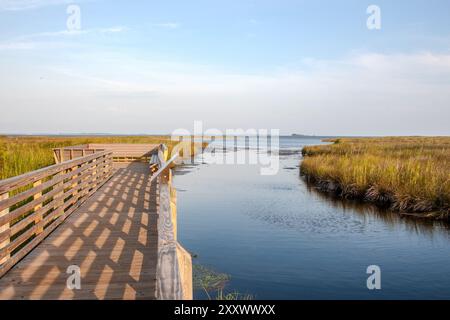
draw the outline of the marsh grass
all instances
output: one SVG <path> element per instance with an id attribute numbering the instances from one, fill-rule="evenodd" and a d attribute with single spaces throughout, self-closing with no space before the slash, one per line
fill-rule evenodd
<path id="1" fill-rule="evenodd" d="M 217 272 L 211 269 L 199 264 L 193 264 L 193 283 L 194 289 L 200 289 L 206 292 L 223 290 L 223 289 L 229 280 L 230 279 L 229 275 L 223 273 Z"/>
<path id="2" fill-rule="evenodd" d="M 175 145 L 176 141 L 171 141 L 169 136 L 85 136 L 77 137 L 33 136 L 0 136 L 0 179 L 4 179 L 15 176 L 54 164 L 53 154 L 52 149 L 61 147 L 91 143 L 147 143 L 154 144 L 165 143 L 170 149 Z"/>
<path id="3" fill-rule="evenodd" d="M 253 296 L 249 294 L 243 294 L 235 291 L 231 292 L 225 292 L 225 287 L 230 280 L 230 276 L 224 273 L 221 273 L 199 264 L 193 264 L 193 286 L 195 290 L 200 290 L 204 291 L 209 300 L 253 300 Z"/>
<path id="4" fill-rule="evenodd" d="M 302 151 L 304 158 L 301 164 L 301 173 L 321 188 L 327 191 L 332 191 L 342 197 L 349 198 L 358 198 L 377 203 L 398 212 L 414 214 L 420 216 L 448 219 L 450 215 L 450 137 L 389 137 L 385 138 L 350 138 L 331 140 L 334 144 L 304 147 Z"/>
<path id="5" fill-rule="evenodd" d="M 217 290 L 217 295 L 215 296 L 215 300 L 253 300 L 254 298 L 252 295 L 248 294 L 244 294 L 236 292 L 224 293 L 224 291 L 223 290 L 219 290 L 218 292 Z"/>

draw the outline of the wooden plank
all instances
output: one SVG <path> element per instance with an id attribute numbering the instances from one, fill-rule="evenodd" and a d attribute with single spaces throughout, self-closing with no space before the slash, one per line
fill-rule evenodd
<path id="1" fill-rule="evenodd" d="M 177 242 L 176 253 L 177 251 L 178 270 L 180 277 L 181 284 L 182 290 L 182 300 L 193 300 L 193 282 L 192 263 L 192 259 L 191 254 L 187 251 Z"/>
<path id="2" fill-rule="evenodd" d="M 120 161 L 128 162 L 147 159 L 159 146 L 155 144 L 119 144 L 89 144 L 83 147 L 87 150 L 108 150 L 113 152 L 113 157 Z M 79 150 L 79 146 L 75 146 L 73 147 L 66 147 L 63 149 L 69 151 L 72 150 Z"/>
<path id="3" fill-rule="evenodd" d="M 70 172 L 60 171 L 54 180 L 59 182 L 51 192 L 54 199 L 43 208 L 42 201 L 43 197 L 41 193 L 35 193 L 36 190 L 43 190 L 45 185 L 36 180 L 34 188 L 35 198 L 33 201 L 34 212 L 11 227 L 10 226 L 10 220 L 4 220 L 5 218 L 12 218 L 8 208 L 8 212 L 3 214 L 0 218 L 8 223 L 8 228 L 4 228 L 0 233 L 0 238 L 3 243 L 9 242 L 0 249 L 0 260 L 8 262 L 11 258 L 11 253 L 27 241 L 33 236 L 37 236 L 44 231 L 45 226 L 47 226 L 60 216 L 65 214 L 65 210 L 81 199 L 92 190 L 96 190 L 99 185 L 104 181 L 109 174 L 110 167 L 109 165 L 111 154 L 100 156 L 102 166 L 98 168 L 94 167 L 97 162 L 88 162 L 81 168 Z M 82 182 L 77 189 L 73 188 L 73 172 L 84 173 L 78 178 Z M 12 241 L 8 241 L 11 237 L 26 227 L 28 227 L 31 222 L 34 224 Z M 12 198 L 3 197 L 4 199 L 0 203 L 8 203 Z M 43 215 L 51 209 L 55 210 L 49 214 L 43 219 Z M 16 216 L 19 213 L 14 210 L 11 215 Z M 66 186 L 70 186 L 68 191 L 64 192 Z M 64 183 L 64 178 L 69 178 L 68 182 Z M 92 181 L 97 181 L 97 184 L 93 185 Z M 64 201 L 67 197 L 69 199 L 65 204 Z M 24 209 L 18 208 L 19 212 Z M 100 172 L 100 177 L 96 174 Z M 76 191 L 77 195 L 73 196 Z M 77 191 L 81 191 L 79 195 Z"/>
<path id="4" fill-rule="evenodd" d="M 88 189 L 91 188 L 92 180 L 84 182 L 84 194 L 83 192 L 65 202 L 63 202 L 66 197 L 70 196 L 73 192 L 73 190 L 69 190 L 66 194 L 62 193 L 56 196 L 56 200 L 52 204 L 55 210 L 47 216 L 41 221 L 23 233 L 17 238 L 11 242 L 5 247 L 0 250 L 0 259 L 7 256 L 32 236 L 32 235 L 37 233 L 37 230 L 43 230 L 44 226 L 51 222 L 54 219 L 64 214 L 66 208 L 73 204 L 76 204 L 77 201 L 85 195 L 89 193 Z M 93 190 L 97 190 L 95 186 Z"/>
<path id="5" fill-rule="evenodd" d="M 37 170 L 15 177 L 3 180 L 0 180 L 0 194 L 2 194 L 27 185 L 43 179 L 59 172 L 70 168 L 74 166 L 108 154 L 113 154 L 108 151 L 104 151 L 104 152 L 93 154 L 84 158 L 76 159 Z"/>
<path id="6" fill-rule="evenodd" d="M 0 241 L 0 250 L 8 246 L 10 241 L 9 236 L 8 238 L 1 240 Z M 9 229 L 9 223 L 3 223 L 5 224 L 0 224 L 0 233 Z M 0 212 L 0 217 L 7 215 L 8 215 L 9 211 L 9 208 L 8 208 L 1 211 Z M 8 198 L 10 194 L 6 193 L 2 193 L 4 194 L 0 194 L 0 200 L 3 200 Z M 0 258 L 0 265 L 4 264 L 9 258 L 9 256 L 5 256 L 4 258 Z"/>
<path id="7" fill-rule="evenodd" d="M 34 212 L 39 211 L 42 207 L 42 202 L 40 198 L 42 197 L 42 191 L 38 193 L 36 193 L 33 197 L 33 199 L 36 201 L 41 201 L 33 208 Z M 43 215 L 41 214 L 36 214 L 34 217 L 34 221 L 35 225 L 39 224 L 43 217 Z M 33 184 L 33 188 L 40 186 L 42 184 L 42 180 L 39 180 L 34 183 Z M 35 234 L 37 235 L 43 231 L 43 227 L 41 227 L 36 229 L 36 233 Z"/>
<path id="8" fill-rule="evenodd" d="M 171 187 L 171 183 L 172 175 L 170 167 L 170 163 L 166 163 L 158 175 L 158 253 L 157 276 L 157 298 L 163 300 L 171 300 L 192 299 L 192 263 L 190 255 L 177 243 L 176 202 L 174 198 L 175 191 Z"/>
<path id="9" fill-rule="evenodd" d="M 45 182 L 37 186 L 20 193 L 3 201 L 0 201 L 0 211 L 7 207 L 11 207 L 13 205 L 30 197 L 32 197 L 36 194 L 42 191 L 55 185 L 60 184 L 63 180 L 70 179 L 74 173 L 71 172 L 65 173 L 64 171 L 70 169 L 66 167 L 66 169 L 58 171 L 51 180 Z M 75 172 L 76 174 L 96 165 L 91 161 L 88 166 L 84 166 Z M 59 173 L 64 172 L 64 175 Z"/>
<path id="10" fill-rule="evenodd" d="M 114 165 L 119 171 L 106 183 L 113 171 L 110 154 L 91 163 L 80 162 L 57 172 L 67 178 L 56 180 L 60 185 L 53 190 L 51 201 L 43 205 L 46 194 L 41 195 L 32 201 L 34 206 L 43 204 L 29 216 L 30 221 L 54 207 L 55 209 L 8 245 L 0 253 L 4 255 L 34 234 L 38 228 L 47 225 L 39 234 L 0 266 L 0 299 L 135 299 L 139 298 L 192 299 L 192 263 L 190 255 L 176 240 L 176 194 L 171 185 L 171 168 L 176 157 L 168 160 L 164 153 L 158 171 L 151 175 L 151 165 L 138 163 Z M 68 290 L 66 286 L 66 267 L 74 264 L 79 265 L 82 272 L 82 290 Z M 24 228 L 26 222 L 20 222 L 8 229 L 18 231 Z M 133 157 L 126 155 L 122 161 L 132 161 Z M 71 156 L 78 156 L 77 150 L 73 147 Z M 81 165 L 90 167 L 80 171 Z M 7 233 L 0 233 L 0 242 L 3 236 Z M 57 203 L 65 200 L 64 204 Z"/>
<path id="11" fill-rule="evenodd" d="M 57 227 L 73 212 L 84 203 L 87 198 L 97 191 L 97 188 L 90 190 L 86 195 L 79 193 L 76 198 L 69 200 L 69 202 L 66 202 L 65 207 L 60 207 L 54 215 L 59 215 L 62 210 L 62 214 L 40 234 L 33 239 L 12 257 L 8 259 L 5 263 L 0 266 L 0 278 L 4 275 L 19 261 L 25 256 L 44 239 Z M 105 181 L 111 177 L 110 171 L 106 175 Z M 63 212 L 64 209 L 70 205 L 70 204 L 74 204 L 67 211 Z M 50 218 L 46 217 L 46 219 L 39 222 L 45 224 Z"/>
<path id="12" fill-rule="evenodd" d="M 59 156 L 61 151 L 59 150 L 61 149 L 53 149 L 53 155 L 55 163 L 56 164 L 60 163 L 60 156 Z"/>
<path id="13" fill-rule="evenodd" d="M 147 164 L 137 164 L 135 165 L 125 165 L 105 184 L 95 192 L 78 208 L 54 231 L 50 233 L 37 247 L 27 255 L 19 251 L 22 256 L 12 257 L 21 261 L 0 279 L 0 299 L 156 299 L 157 232 L 156 197 L 155 192 L 156 182 L 151 182 Z M 81 290 L 67 290 L 66 281 L 68 276 L 65 272 L 68 266 L 74 264 L 80 266 L 82 277 Z M 123 191 L 137 184 L 141 185 L 139 191 Z M 124 231 L 123 226 L 128 221 L 132 227 Z M 117 220 L 112 220 L 113 212 L 117 212 Z M 115 197 L 109 201 L 117 191 L 122 197 Z M 85 235 L 85 231 L 92 231 L 89 235 Z M 150 206 L 142 206 L 148 202 Z M 151 199 L 146 198 L 150 193 Z M 143 220 L 144 215 L 148 220 Z"/>
<path id="14" fill-rule="evenodd" d="M 60 192 L 56 187 L 54 190 L 50 191 L 43 195 L 38 199 L 36 199 L 14 210 L 9 212 L 10 213 L 0 218 L 0 225 L 14 220 L 25 214 L 31 210 L 40 203 L 46 201 L 50 199 Z M 68 188 L 72 183 L 78 183 L 84 178 L 91 174 L 91 170 L 90 167 L 85 167 L 86 170 L 82 170 L 78 169 L 73 174 L 80 174 L 75 180 L 67 182 L 63 185 L 64 189 Z M 109 161 L 105 163 L 104 168 L 112 163 Z"/>
<path id="15" fill-rule="evenodd" d="M 163 172 L 170 168 L 174 167 L 175 164 L 174 163 L 179 156 L 177 154 L 167 161 L 168 162 L 162 163 L 162 164 L 158 170 L 153 174 L 151 178 L 152 180 L 158 177 L 163 174 Z"/>

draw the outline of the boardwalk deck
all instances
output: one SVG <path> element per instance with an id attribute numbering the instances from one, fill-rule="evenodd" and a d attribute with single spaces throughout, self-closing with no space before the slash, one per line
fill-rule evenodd
<path id="1" fill-rule="evenodd" d="M 158 248 L 156 180 L 151 181 L 147 163 L 135 163 L 125 164 L 115 163 L 114 166 L 117 170 L 111 179 L 98 190 L 82 205 L 69 216 L 66 221 L 62 224 L 29 254 L 0 279 L 0 299 L 156 299 L 156 280 Z M 70 265 L 80 266 L 81 276 L 81 290 L 68 289 L 66 283 L 69 276 L 66 272 Z"/>
<path id="2" fill-rule="evenodd" d="M 180 155 L 176 154 L 168 159 L 168 149 L 163 145 L 105 145 L 68 147 L 54 150 L 56 164 L 45 168 L 0 181 L 0 299 L 192 299 L 192 256 L 177 242 L 176 193 L 173 187 L 171 169 Z M 71 287 L 77 284 L 76 276 L 80 272 L 80 287 Z"/>

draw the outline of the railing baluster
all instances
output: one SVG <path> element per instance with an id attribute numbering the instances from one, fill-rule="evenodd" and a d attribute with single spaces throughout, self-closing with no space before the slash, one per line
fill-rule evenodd
<path id="1" fill-rule="evenodd" d="M 103 151 L 97 154 L 87 155 L 83 158 L 69 160 L 65 163 L 61 163 L 11 178 L 0 181 L 0 278 L 50 233 L 69 215 L 78 207 L 110 177 L 112 152 Z M 62 156 L 65 151 L 61 150 L 54 154 Z M 45 212 L 53 211 L 44 217 Z M 71 198 L 65 202 L 65 198 Z M 30 223 L 34 224 L 29 228 Z M 31 210 L 31 214 L 27 215 Z"/>
<path id="2" fill-rule="evenodd" d="M 36 226 L 42 219 L 42 215 L 37 215 L 39 216 L 36 216 L 34 222 Z M 42 192 L 36 193 L 33 197 L 34 200 L 38 199 L 42 197 Z M 42 180 L 39 180 L 33 183 L 33 187 L 36 187 L 42 184 Z M 34 212 L 38 211 L 41 207 L 42 209 L 42 203 L 40 203 L 34 207 Z M 35 234 L 37 235 L 41 233 L 43 230 L 43 226 L 42 226 L 37 229 Z"/>
<path id="3" fill-rule="evenodd" d="M 73 196 L 76 196 L 78 193 L 77 185 L 80 184 L 76 182 L 71 185 L 71 189 L 74 189 Z M 77 170 L 82 166 L 78 165 L 76 166 L 71 168 L 70 171 L 72 172 Z M 80 174 L 74 174 L 71 179 L 72 180 L 76 180 L 79 175 Z"/>
<path id="4" fill-rule="evenodd" d="M 55 201 L 55 205 L 54 210 L 58 210 L 56 209 L 64 204 L 64 199 L 62 199 L 64 193 L 64 190 L 62 189 L 64 184 L 64 181 L 61 181 L 61 182 L 55 185 L 54 188 L 57 189 L 61 189 L 61 192 L 58 192 L 54 197 L 54 199 L 58 199 L 59 200 Z M 56 177 L 64 175 L 65 173 L 66 172 L 62 171 L 58 173 L 53 177 Z M 59 199 L 60 197 L 61 199 Z M 55 218 L 57 218 L 56 216 Z"/>
<path id="5" fill-rule="evenodd" d="M 10 239 L 8 237 L 7 239 L 0 243 L 0 249 L 4 248 L 10 243 Z M 1 226 L 0 227 L 0 233 L 9 229 L 10 223 L 9 225 L 9 222 L 5 224 Z M 8 193 L 0 194 L 0 201 L 3 200 L 5 200 L 9 198 L 9 193 L 7 192 Z M 0 211 L 0 217 L 7 215 L 9 212 L 9 208 L 3 209 L 5 210 Z M 9 254 L 2 259 L 0 259 L 0 265 L 7 261 L 9 258 L 10 257 Z"/>
<path id="6" fill-rule="evenodd" d="M 93 178 L 92 183 L 92 188 L 95 188 L 97 184 L 97 174 L 98 176 L 97 167 L 98 159 L 94 159 L 93 161 L 93 165 L 92 167 L 93 169 L 92 174 Z"/>

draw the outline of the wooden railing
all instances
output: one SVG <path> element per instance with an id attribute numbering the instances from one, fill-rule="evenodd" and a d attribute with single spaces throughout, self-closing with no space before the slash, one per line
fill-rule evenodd
<path id="1" fill-rule="evenodd" d="M 0 181 L 0 277 L 37 245 L 59 225 L 77 208 L 104 183 L 110 178 L 113 172 L 111 151 L 103 151 L 76 159 L 64 162 L 19 176 Z"/>
<path id="2" fill-rule="evenodd" d="M 157 200 L 158 206 L 158 251 L 157 274 L 156 278 L 157 298 L 164 300 L 191 300 L 193 296 L 192 271 L 192 260 L 191 255 L 177 242 L 177 222 L 176 191 L 172 184 L 172 168 L 179 155 L 174 156 L 167 161 L 168 153 L 166 148 L 160 146 L 158 156 L 153 158 L 152 163 L 157 163 L 158 169 L 152 176 L 152 180 L 157 178 L 158 196 Z"/>
<path id="3" fill-rule="evenodd" d="M 96 152 L 105 151 L 104 149 L 96 149 L 90 148 L 86 146 L 81 145 L 79 146 L 64 148 L 57 148 L 53 149 L 53 152 L 55 163 L 59 163 L 79 158 L 96 153 Z"/>
<path id="4" fill-rule="evenodd" d="M 114 150 L 100 151 L 93 149 L 92 154 L 87 155 L 87 149 L 77 147 L 56 150 L 69 153 L 70 160 L 16 177 L 0 181 L 0 278 L 46 237 L 102 185 L 113 175 Z M 192 262 L 191 255 L 177 242 L 177 225 L 176 192 L 172 185 L 172 170 L 179 155 L 168 158 L 168 148 L 164 145 L 159 145 L 152 150 L 149 159 L 149 167 L 151 174 L 151 181 L 156 181 L 157 193 L 158 221 L 158 254 L 156 283 L 157 299 L 192 299 L 193 290 L 192 283 Z M 83 153 L 77 154 L 78 150 Z"/>
<path id="5" fill-rule="evenodd" d="M 53 149 L 55 161 L 57 163 L 77 158 L 100 151 L 112 151 L 114 162 L 133 162 L 135 161 L 148 162 L 154 153 L 157 153 L 159 145 L 155 144 L 122 144 L 118 143 L 106 144 L 100 144 L 87 144 Z"/>

